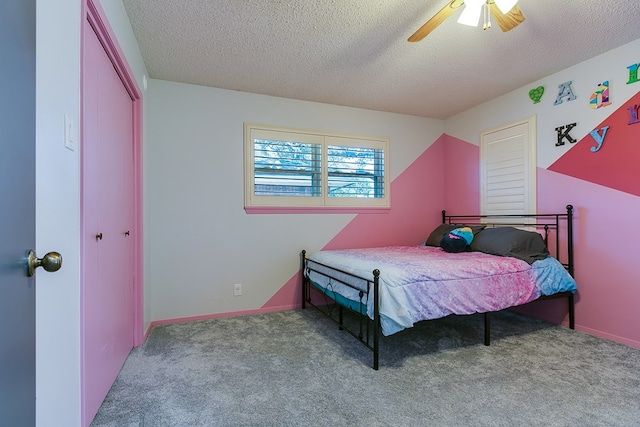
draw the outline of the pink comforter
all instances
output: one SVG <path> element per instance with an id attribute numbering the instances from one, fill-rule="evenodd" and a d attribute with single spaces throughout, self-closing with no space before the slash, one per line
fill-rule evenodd
<path id="1" fill-rule="evenodd" d="M 560 263 L 552 257 L 529 264 L 524 261 L 510 257 L 501 257 L 478 252 L 448 253 L 439 248 L 427 246 L 392 246 L 377 248 L 320 251 L 309 257 L 310 262 L 316 261 L 364 278 L 372 279 L 372 270 L 380 269 L 380 310 L 383 335 L 389 335 L 411 326 L 418 321 L 444 317 L 450 314 L 467 314 L 496 311 L 529 302 L 541 296 L 567 290 L 575 292 L 575 282 Z M 358 291 L 310 271 L 309 277 L 318 286 L 332 292 L 337 292 L 350 300 L 358 300 Z M 373 304 L 366 300 L 368 316 L 373 318 Z M 365 286 L 362 280 L 348 282 L 360 287 Z"/>

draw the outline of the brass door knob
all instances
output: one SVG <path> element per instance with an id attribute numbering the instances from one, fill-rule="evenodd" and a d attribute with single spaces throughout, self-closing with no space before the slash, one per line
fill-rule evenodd
<path id="1" fill-rule="evenodd" d="M 33 276 L 37 267 L 43 267 L 45 271 L 52 272 L 58 271 L 61 267 L 62 263 L 62 256 L 57 252 L 51 252 L 47 253 L 44 257 L 38 259 L 34 250 L 30 250 L 27 257 L 27 273 L 29 277 Z"/>

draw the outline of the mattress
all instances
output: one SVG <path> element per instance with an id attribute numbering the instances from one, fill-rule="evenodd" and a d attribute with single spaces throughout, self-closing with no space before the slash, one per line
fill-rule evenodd
<path id="1" fill-rule="evenodd" d="M 531 264 L 517 258 L 491 255 L 481 252 L 447 253 L 439 247 L 423 246 L 389 246 L 389 247 L 319 251 L 308 257 L 305 274 L 314 286 L 332 298 L 353 308 L 362 306 L 368 316 L 373 319 L 373 292 L 367 293 L 367 283 L 373 280 L 373 269 L 380 269 L 379 292 L 381 329 L 384 335 L 390 335 L 409 327 L 420 321 L 439 318 L 454 314 L 461 315 L 496 311 L 530 302 L 542 296 L 568 291 L 576 292 L 576 283 L 559 261 L 552 257 L 536 261 Z"/>

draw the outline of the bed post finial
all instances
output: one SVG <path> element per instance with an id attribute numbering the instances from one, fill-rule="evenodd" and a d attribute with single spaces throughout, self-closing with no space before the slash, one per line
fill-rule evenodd
<path id="1" fill-rule="evenodd" d="M 444 225 L 446 216 L 446 211 L 444 209 L 441 211 L 442 217 L 442 222 Z"/>
<path id="2" fill-rule="evenodd" d="M 573 242 L 573 207 L 570 203 L 566 206 L 567 212 L 567 254 L 568 258 L 567 263 L 568 271 L 571 276 L 574 277 L 574 265 Z"/>
<path id="3" fill-rule="evenodd" d="M 374 278 L 373 283 L 374 292 L 373 290 L 374 299 L 373 297 L 374 305 L 374 315 L 373 320 L 374 324 L 373 329 L 373 369 L 378 371 L 379 367 L 379 338 L 381 329 L 380 314 L 379 280 L 380 274 L 380 269 L 374 269 L 373 274 Z"/>
<path id="4" fill-rule="evenodd" d="M 301 272 L 302 294 L 302 303 L 301 308 L 304 309 L 306 308 L 306 302 L 307 294 L 306 296 L 307 289 L 305 285 L 305 276 L 304 271 L 306 264 L 306 250 L 302 250 L 301 253 Z"/>

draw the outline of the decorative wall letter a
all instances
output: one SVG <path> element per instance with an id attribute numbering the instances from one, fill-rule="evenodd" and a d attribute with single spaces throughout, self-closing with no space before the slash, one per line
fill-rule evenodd
<path id="1" fill-rule="evenodd" d="M 629 84 L 634 83 L 640 81 L 640 79 L 638 79 L 638 69 L 640 66 L 640 64 L 634 64 L 627 67 L 629 71 L 629 79 L 626 84 Z"/>
<path id="2" fill-rule="evenodd" d="M 562 103 L 564 98 L 566 98 L 566 101 L 571 101 L 577 99 L 573 92 L 571 85 L 573 81 L 569 81 L 559 85 L 559 92 L 554 105 L 558 105 Z"/>
<path id="3" fill-rule="evenodd" d="M 595 109 L 603 107 L 612 104 L 609 101 L 609 81 L 606 81 L 598 85 L 599 89 L 592 94 L 590 98 L 590 104 L 591 108 Z"/>
<path id="4" fill-rule="evenodd" d="M 560 146 L 564 145 L 564 138 L 570 143 L 574 143 L 577 141 L 568 133 L 576 126 L 576 122 L 571 124 L 569 124 L 555 128 L 557 135 L 557 141 L 556 146 Z"/>
<path id="5" fill-rule="evenodd" d="M 590 134 L 593 138 L 596 141 L 597 145 L 596 147 L 592 147 L 591 146 L 590 151 L 595 153 L 596 152 L 601 148 L 607 133 L 609 126 L 604 127 L 599 130 L 603 132 L 602 133 L 601 136 L 597 129 L 590 132 Z"/>

